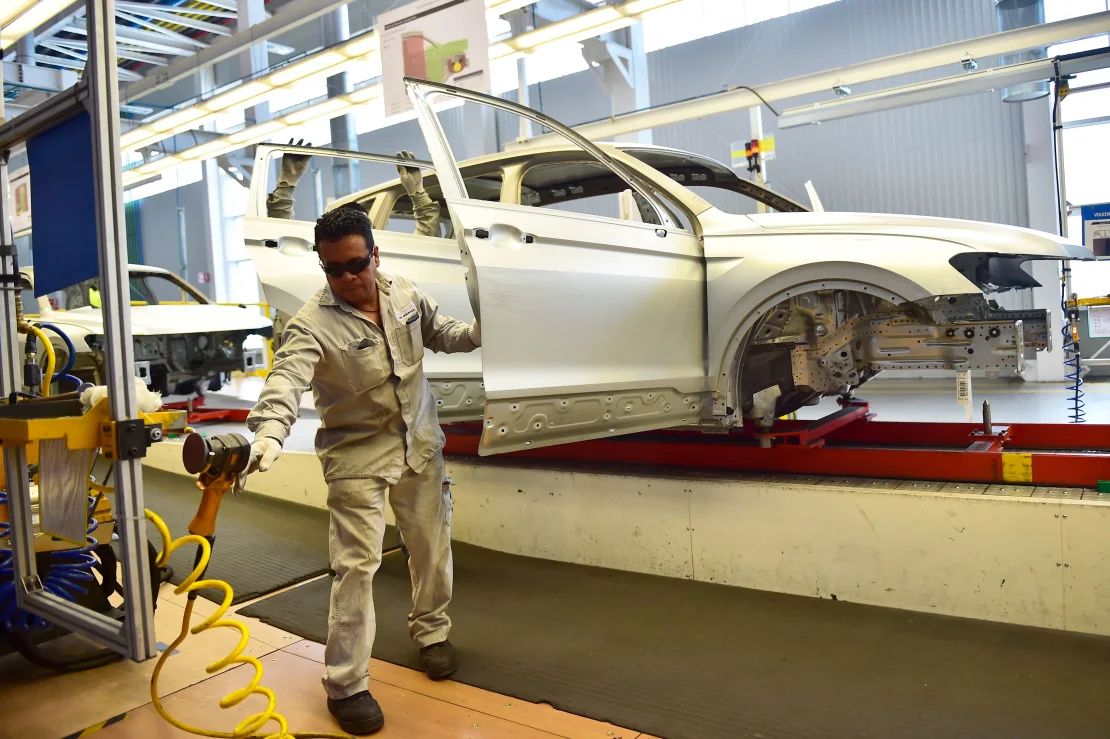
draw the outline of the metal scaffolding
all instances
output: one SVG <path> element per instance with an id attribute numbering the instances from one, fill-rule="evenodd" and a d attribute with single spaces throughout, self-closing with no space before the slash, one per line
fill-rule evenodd
<path id="1" fill-rule="evenodd" d="M 12 147 L 86 111 L 91 117 L 95 208 L 100 282 L 105 330 L 105 348 L 112 427 L 137 417 L 137 400 L 133 372 L 133 349 L 129 310 L 125 226 L 122 198 L 119 140 L 119 93 L 116 71 L 115 0 L 87 0 L 88 60 L 80 83 L 0 127 L 0 247 L 0 357 L 0 389 L 5 397 L 20 387 L 15 301 L 19 287 L 14 243 L 8 225 L 8 153 Z M 121 540 L 122 588 L 126 595 L 122 622 L 46 592 L 36 571 L 26 447 L 4 447 L 4 461 L 8 490 L 18 606 L 62 627 L 100 643 L 138 662 L 155 656 L 152 583 L 147 573 L 147 550 L 140 459 L 119 453 L 114 460 L 116 528 Z"/>

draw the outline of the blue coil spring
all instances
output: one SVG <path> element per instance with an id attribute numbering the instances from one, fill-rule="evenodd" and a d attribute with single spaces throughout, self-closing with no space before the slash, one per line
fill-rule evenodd
<path id="1" fill-rule="evenodd" d="M 1061 291 L 1061 306 L 1064 314 L 1063 339 L 1064 364 L 1066 369 L 1065 376 L 1067 383 L 1068 403 L 1069 407 L 1068 414 L 1071 423 L 1084 423 L 1086 414 L 1083 385 L 1080 362 L 1080 347 L 1073 337 L 1070 330 L 1070 310 L 1068 304 L 1066 292 L 1062 284 Z"/>
<path id="2" fill-rule="evenodd" d="M 92 514 L 96 501 L 89 497 L 89 519 L 85 547 L 49 553 L 46 557 L 46 565 L 40 572 L 44 590 L 66 600 L 75 601 L 80 596 L 88 592 L 88 583 L 95 580 L 93 570 L 98 561 L 92 553 L 98 543 L 92 535 L 98 528 L 98 523 Z M 9 633 L 33 631 L 46 628 L 50 625 L 47 621 L 18 607 L 16 599 L 16 589 L 14 567 L 14 555 L 11 548 L 0 546 L 0 631 Z M 7 521 L 0 521 L 0 540 L 7 539 L 11 531 L 11 524 Z M 5 491 L 0 491 L 0 504 L 7 504 L 8 497 Z"/>

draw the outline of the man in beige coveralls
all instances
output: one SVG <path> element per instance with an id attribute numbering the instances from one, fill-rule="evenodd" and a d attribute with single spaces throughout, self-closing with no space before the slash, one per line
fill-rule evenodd
<path id="1" fill-rule="evenodd" d="M 300 396 L 311 386 L 322 423 L 315 440 L 328 488 L 330 519 L 330 557 L 335 576 L 331 591 L 324 683 L 329 709 L 345 732 L 369 734 L 381 729 L 385 718 L 368 688 L 368 673 L 375 628 L 371 581 L 381 562 L 386 490 L 408 553 L 413 585 L 413 608 L 409 618 L 410 634 L 420 648 L 421 662 L 431 679 L 447 678 L 458 668 L 458 658 L 447 637 L 451 624 L 446 612 L 453 591 L 450 537 L 451 495 L 444 481 L 443 434 L 439 426 L 435 399 L 421 367 L 425 348 L 443 352 L 472 351 L 480 345 L 479 327 L 440 315 L 435 302 L 404 278 L 378 271 L 379 259 L 367 215 L 357 206 L 345 206 L 325 214 L 317 222 L 314 242 L 329 283 L 289 321 L 264 388 L 246 423 L 255 434 L 248 471 L 266 471 L 276 459 L 298 413 Z"/>

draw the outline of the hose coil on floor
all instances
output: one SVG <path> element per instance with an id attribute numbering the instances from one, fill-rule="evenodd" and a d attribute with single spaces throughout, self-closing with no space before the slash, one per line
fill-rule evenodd
<path id="1" fill-rule="evenodd" d="M 211 554 L 210 540 L 195 534 L 188 534 L 173 540 L 166 524 L 155 512 L 146 509 L 146 517 L 157 529 L 163 542 L 156 563 L 159 567 L 165 566 L 173 552 L 188 544 L 196 544 L 199 548 L 194 568 L 174 590 L 176 594 L 189 593 L 180 634 L 163 652 L 156 663 L 151 679 L 151 698 L 156 710 L 167 722 L 184 731 L 204 736 L 225 738 L 248 737 L 255 739 L 306 739 L 313 737 L 324 739 L 353 739 L 349 735 L 330 733 L 290 733 L 286 719 L 276 711 L 276 697 L 272 690 L 261 685 L 263 666 L 259 659 L 244 653 L 249 641 L 249 631 L 243 623 L 231 618 L 224 618 L 233 600 L 233 589 L 225 581 L 213 579 L 201 579 L 208 565 Z M 170 715 L 162 705 L 158 692 L 158 679 L 166 660 L 189 635 L 221 627 L 236 630 L 239 634 L 239 642 L 228 654 L 206 666 L 206 672 L 212 674 L 236 664 L 247 664 L 253 666 L 253 674 L 248 684 L 224 696 L 219 703 L 221 708 L 233 707 L 252 695 L 259 695 L 266 699 L 266 708 L 248 716 L 237 724 L 232 732 L 213 731 L 189 725 Z M 222 591 L 223 597 L 215 612 L 190 629 L 191 614 L 197 591 L 211 589 Z M 254 734 L 272 720 L 278 724 L 278 731 L 270 734 Z"/>

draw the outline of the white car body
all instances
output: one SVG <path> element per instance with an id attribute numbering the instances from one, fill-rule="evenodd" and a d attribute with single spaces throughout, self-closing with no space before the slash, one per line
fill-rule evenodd
<path id="1" fill-rule="evenodd" d="M 239 306 L 211 304 L 197 289 L 168 270 L 150 266 L 129 264 L 131 287 L 130 323 L 133 336 L 136 373 L 161 392 L 186 391 L 203 379 L 212 388 L 220 376 L 235 370 L 253 371 L 265 367 L 265 352 L 260 340 L 255 348 L 243 347 L 248 336 L 272 336 L 272 322 L 255 309 Z M 28 320 L 56 325 L 72 340 L 77 354 L 73 374 L 79 378 L 98 383 L 103 381 L 102 341 L 104 330 L 101 309 L 90 305 L 56 310 L 44 295 L 37 300 L 39 315 L 29 315 Z M 149 288 L 147 280 L 159 280 L 166 289 L 179 290 L 185 299 L 168 304 L 158 299 Z M 51 342 L 59 356 L 58 369 L 65 362 L 65 344 L 54 335 Z M 34 269 L 21 270 L 29 286 L 33 289 Z M 81 295 L 82 286 L 65 291 L 70 295 Z"/>
<path id="2" fill-rule="evenodd" d="M 482 355 L 426 355 L 425 367 L 446 419 L 484 418 L 481 452 L 490 453 L 681 425 L 731 426 L 748 417 L 762 424 L 824 395 L 845 394 L 887 368 L 1022 369 L 1026 350 L 1049 345 L 1045 311 L 1000 311 L 983 293 L 1037 285 L 1019 265 L 1029 260 L 1091 259 L 1090 250 L 1053 235 L 1021 228 L 951 219 L 857 213 L 806 212 L 799 205 L 745 181 L 706 157 L 658 147 L 594 144 L 541 113 L 496 98 L 444 85 L 407 81 L 436 175 L 425 182 L 450 220 L 451 239 L 382 230 L 404 193 L 396 180 L 361 191 L 334 204 L 357 201 L 371 216 L 384 268 L 406 275 L 437 300 L 445 313 L 463 320 L 480 315 L 483 340 Z M 245 227 L 246 241 L 270 304 L 291 315 L 325 282 L 312 249 L 312 223 L 265 217 L 267 169 L 282 151 L 325 152 L 292 147 L 259 147 Z M 429 99 L 440 94 L 527 117 L 563 135 L 564 145 L 520 149 L 456 163 Z M 616 218 L 538 207 L 569 201 L 592 186 L 611 194 L 625 187 L 640 214 Z M 784 211 L 749 215 L 727 214 L 682 183 L 713 182 Z M 533 167 L 562 166 L 580 178 L 531 190 L 523 184 Z M 391 157 L 333 151 L 331 155 L 391 163 Z M 478 187 L 492 171 L 500 184 L 492 196 Z"/>

